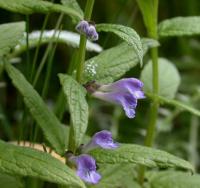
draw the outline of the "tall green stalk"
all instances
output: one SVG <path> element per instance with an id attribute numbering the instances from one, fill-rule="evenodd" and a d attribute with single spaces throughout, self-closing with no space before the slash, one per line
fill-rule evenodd
<path id="1" fill-rule="evenodd" d="M 80 39 L 79 50 L 79 61 L 80 61 L 77 68 L 77 72 L 76 77 L 77 81 L 81 83 L 83 79 L 83 75 L 85 63 L 86 44 L 87 40 L 85 35 L 81 35 Z M 89 21 L 91 18 L 94 2 L 96 0 L 87 0 L 84 16 L 84 19 Z"/>
<path id="2" fill-rule="evenodd" d="M 156 129 L 157 117 L 158 113 L 159 103 L 158 99 L 155 97 L 154 97 L 151 104 L 150 115 L 149 126 L 148 124 L 147 133 L 145 139 L 145 146 L 152 147 L 154 141 L 154 137 Z M 153 93 L 156 97 L 157 96 L 159 92 L 159 74 L 158 55 L 158 48 L 156 47 L 154 48 L 152 48 L 150 52 L 152 61 L 152 77 Z M 154 20 L 155 21 L 151 23 L 147 23 L 148 18 L 147 20 L 146 18 L 146 25 L 148 33 L 148 36 L 153 39 L 158 40 L 157 25 L 158 0 L 155 0 L 153 4 L 152 2 L 153 10 L 154 10 L 153 15 L 155 16 Z M 138 177 L 140 184 L 143 184 L 144 180 L 145 172 L 146 168 L 143 166 L 142 165 L 139 171 L 139 177 Z"/>
<path id="3" fill-rule="evenodd" d="M 79 64 L 77 65 L 77 69 L 76 80 L 80 83 L 82 83 L 83 79 L 83 75 L 85 64 L 86 45 L 87 39 L 85 35 L 81 35 L 80 40 L 79 49 L 79 53 L 78 58 L 79 56 Z M 87 0 L 87 1 L 84 14 L 84 20 L 90 21 L 94 4 L 95 0 Z M 69 150 L 75 152 L 76 150 L 74 143 L 74 138 L 73 140 L 74 134 L 72 126 L 70 128 L 69 143 Z M 73 125 L 71 124 L 73 123 L 71 123 L 69 124 Z"/>

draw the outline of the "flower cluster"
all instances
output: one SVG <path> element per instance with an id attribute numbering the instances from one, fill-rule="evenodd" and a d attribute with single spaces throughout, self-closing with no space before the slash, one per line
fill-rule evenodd
<path id="1" fill-rule="evenodd" d="M 101 176 L 97 171 L 96 163 L 94 158 L 86 153 L 87 153 L 91 150 L 96 148 L 113 149 L 117 148 L 119 145 L 113 141 L 112 136 L 112 134 L 108 131 L 105 130 L 98 132 L 94 135 L 90 141 L 90 142 L 85 145 L 82 146 L 81 151 L 82 154 L 78 156 L 70 155 L 68 158 L 69 161 L 76 164 L 77 170 L 77 175 L 84 181 L 88 183 L 95 184 L 97 184 L 101 178 Z"/>
<path id="2" fill-rule="evenodd" d="M 81 21 L 80 21 L 76 27 L 76 30 L 81 34 L 87 35 L 86 36 L 87 38 L 93 41 L 99 40 L 98 39 L 99 37 L 95 27 L 93 24 L 91 24 L 88 22 L 84 20 L 83 20 Z"/>
<path id="3" fill-rule="evenodd" d="M 86 84 L 85 87 L 87 90 L 89 92 L 95 97 L 105 101 L 120 105 L 122 106 L 128 118 L 134 118 L 135 116 L 135 111 L 137 104 L 137 100 L 145 98 L 144 93 L 142 90 L 143 86 L 143 83 L 139 80 L 135 78 L 125 78 L 110 84 L 104 85 L 100 85 L 93 82 Z"/>

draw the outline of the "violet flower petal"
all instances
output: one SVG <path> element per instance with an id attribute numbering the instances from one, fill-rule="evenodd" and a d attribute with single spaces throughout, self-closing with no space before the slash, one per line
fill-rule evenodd
<path id="1" fill-rule="evenodd" d="M 106 93 L 97 91 L 93 93 L 93 97 L 94 96 L 97 98 L 110 102 L 115 104 L 122 105 L 123 108 L 127 116 L 127 117 L 132 118 L 136 117 L 135 116 L 135 109 L 137 105 L 137 99 L 133 94 L 125 92 L 126 93 L 120 92 L 114 92 Z"/>
<path id="2" fill-rule="evenodd" d="M 139 80 L 135 78 L 126 78 L 119 80 L 113 83 L 105 85 L 102 85 L 99 89 L 100 91 L 111 92 L 128 92 L 133 94 L 137 99 L 141 99 L 145 98 L 143 91 L 142 92 L 143 83 Z"/>
<path id="3" fill-rule="evenodd" d="M 101 178 L 101 176 L 100 174 L 96 172 L 96 163 L 94 158 L 89 155 L 85 154 L 83 154 L 75 158 L 75 160 L 77 167 L 77 175 L 83 180 L 88 183 L 97 184 Z"/>
<path id="4" fill-rule="evenodd" d="M 93 144 L 94 144 L 101 147 L 105 149 L 114 149 L 118 147 L 119 146 L 116 142 L 115 144 L 112 138 L 112 133 L 110 131 L 104 130 L 103 131 L 97 132 L 92 138 L 92 140 Z"/>

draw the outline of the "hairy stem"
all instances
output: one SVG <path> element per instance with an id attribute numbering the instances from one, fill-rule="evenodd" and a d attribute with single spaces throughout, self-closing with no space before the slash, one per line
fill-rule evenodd
<path id="1" fill-rule="evenodd" d="M 85 63 L 85 59 L 86 45 L 87 40 L 85 35 L 81 35 L 80 39 L 79 50 L 79 64 L 77 68 L 77 72 L 76 77 L 77 81 L 81 83 L 83 79 L 83 75 Z M 85 10 L 84 19 L 89 21 L 91 17 L 92 12 L 94 3 L 95 0 L 87 0 L 87 2 Z"/>
<path id="2" fill-rule="evenodd" d="M 155 96 L 152 101 L 150 112 L 150 117 L 146 135 L 145 140 L 145 146 L 152 147 L 154 141 L 154 137 L 156 129 L 157 118 L 159 105 L 159 100 Z M 159 74 L 158 55 L 158 48 L 156 47 L 151 49 L 152 68 L 152 76 L 153 94 L 156 96 L 158 95 L 159 89 Z M 149 37 L 157 40 L 158 39 L 157 28 L 157 16 L 158 6 L 158 2 L 159 1 L 155 0 L 154 8 L 155 12 L 154 15 L 156 16 L 155 21 L 156 19 L 156 23 L 151 25 L 148 27 L 147 28 Z M 143 184 L 145 175 L 145 170 L 147 169 L 143 166 L 141 166 L 139 170 L 139 177 L 138 175 L 139 183 L 142 184 Z"/>
<path id="3" fill-rule="evenodd" d="M 86 45 L 87 40 L 85 35 L 81 35 L 79 47 L 79 63 L 77 67 L 77 69 L 76 80 L 80 83 L 81 83 L 83 79 L 83 75 L 85 63 Z M 87 1 L 84 14 L 84 19 L 89 21 L 91 18 L 93 8 L 95 0 L 87 0 Z M 74 132 L 72 126 L 72 120 L 70 124 L 71 125 L 70 129 L 69 142 L 69 149 L 74 152 L 76 151 L 74 140 Z"/>

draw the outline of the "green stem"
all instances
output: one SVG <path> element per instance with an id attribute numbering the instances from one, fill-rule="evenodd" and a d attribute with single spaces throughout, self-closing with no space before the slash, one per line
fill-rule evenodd
<path id="1" fill-rule="evenodd" d="M 147 133 L 145 139 L 145 146 L 152 147 L 154 140 L 155 133 L 156 129 L 157 118 L 159 105 L 159 99 L 158 101 L 157 97 L 154 97 L 152 101 L 150 112 L 150 117 L 149 124 L 147 129 Z M 153 90 L 153 94 L 157 96 L 159 92 L 159 75 L 158 56 L 158 48 L 156 47 L 151 49 L 152 68 L 152 80 Z M 157 28 L 157 16 L 158 6 L 158 2 L 159 1 L 155 0 L 153 6 L 154 6 L 154 10 L 155 20 L 156 22 L 148 27 L 147 28 L 149 37 L 157 40 L 158 39 Z M 139 170 L 139 172 L 138 179 L 140 184 L 142 185 L 144 181 L 145 173 L 146 168 L 143 166 L 141 166 Z"/>
<path id="2" fill-rule="evenodd" d="M 29 74 L 30 66 L 30 59 L 29 44 L 29 32 L 30 28 L 29 30 L 29 24 L 30 20 L 29 19 L 29 15 L 26 15 L 26 55 L 27 67 L 27 71 L 26 69 L 27 73 L 26 71 L 27 75 Z"/>
<path id="3" fill-rule="evenodd" d="M 50 14 L 47 14 L 45 17 L 45 19 L 41 30 L 38 43 L 35 53 L 33 60 L 31 71 L 31 81 L 33 81 L 33 75 L 35 74 L 36 64 L 38 57 L 39 52 L 42 39 L 42 38 L 44 31 L 45 28 L 47 24 L 49 17 Z"/>
<path id="4" fill-rule="evenodd" d="M 78 66 L 77 69 L 77 73 L 76 77 L 77 81 L 81 83 L 83 79 L 83 75 L 85 63 L 86 46 L 86 44 L 87 40 L 85 35 L 81 35 L 80 39 L 79 50 L 79 61 L 80 61 Z M 95 0 L 87 0 L 86 6 L 85 10 L 84 19 L 89 21 L 91 17 L 92 12 L 94 3 Z"/>
<path id="5" fill-rule="evenodd" d="M 155 129 L 156 131 L 157 114 L 159 105 L 159 101 L 155 96 L 154 98 L 151 105 L 150 113 L 150 117 L 149 124 L 147 130 L 147 132 L 145 140 L 145 146 L 152 147 L 154 139 Z M 151 50 L 152 65 L 153 79 L 152 77 L 153 93 L 154 95 L 158 95 L 159 89 L 159 79 L 158 62 L 158 49 L 156 48 L 154 48 L 152 49 Z"/>
<path id="6" fill-rule="evenodd" d="M 85 63 L 86 45 L 87 40 L 85 35 L 81 35 L 80 39 L 79 50 L 79 63 L 77 69 L 76 79 L 80 84 L 83 80 L 83 75 Z M 84 14 L 84 19 L 88 21 L 91 19 L 92 12 L 95 0 L 87 0 L 87 1 Z M 74 133 L 72 125 L 72 120 L 70 124 L 71 125 L 70 127 L 69 144 L 69 150 L 73 151 L 74 152 L 76 151 L 74 137 Z"/>
<path id="7" fill-rule="evenodd" d="M 81 82 L 83 79 L 83 74 L 85 62 L 85 48 L 87 39 L 86 38 L 84 35 L 81 35 L 80 39 L 80 43 L 79 50 L 80 48 L 79 55 L 80 62 L 77 68 L 77 73 L 76 77 L 77 81 L 81 83 Z"/>

